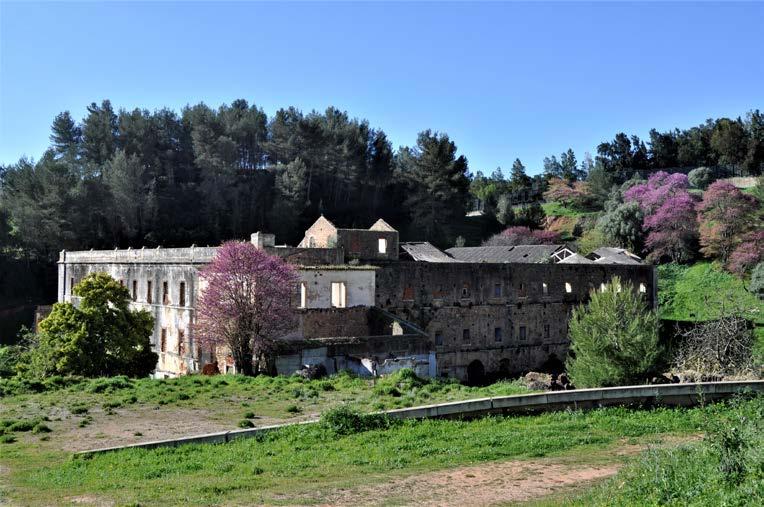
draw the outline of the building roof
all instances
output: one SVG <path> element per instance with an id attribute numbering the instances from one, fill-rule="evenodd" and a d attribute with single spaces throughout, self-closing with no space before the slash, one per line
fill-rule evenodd
<path id="1" fill-rule="evenodd" d="M 540 263 L 547 262 L 552 254 L 564 247 L 561 245 L 519 245 L 515 246 L 494 246 L 472 247 L 455 247 L 446 250 L 446 253 L 458 260 L 463 262 L 484 263 Z"/>
<path id="2" fill-rule="evenodd" d="M 337 264 L 339 265 L 299 265 L 295 268 L 299 271 L 301 270 L 308 271 L 373 271 L 379 269 L 378 267 L 370 265 Z"/>
<path id="3" fill-rule="evenodd" d="M 625 249 L 613 247 L 600 247 L 590 254 L 588 257 L 597 263 L 606 264 L 614 264 L 637 265 L 642 264 L 641 258 Z"/>
<path id="4" fill-rule="evenodd" d="M 595 264 L 595 262 L 577 253 L 573 253 L 575 254 L 570 255 L 563 259 L 558 262 L 560 264 Z"/>
<path id="5" fill-rule="evenodd" d="M 400 248 L 415 261 L 439 263 L 448 262 L 452 263 L 456 262 L 460 262 L 439 249 L 428 242 L 408 242 L 400 244 Z"/>
<path id="6" fill-rule="evenodd" d="M 368 229 L 370 230 L 398 232 L 394 228 L 387 223 L 387 222 L 380 218 Z"/>

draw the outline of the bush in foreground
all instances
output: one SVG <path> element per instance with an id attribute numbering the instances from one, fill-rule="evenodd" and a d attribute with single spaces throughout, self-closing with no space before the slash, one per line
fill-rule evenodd
<path id="1" fill-rule="evenodd" d="M 574 309 L 569 326 L 569 337 L 571 341 L 572 358 L 568 360 L 567 369 L 575 385 L 579 387 L 602 387 L 643 383 L 654 370 L 663 350 L 659 343 L 657 316 L 647 308 L 641 294 L 628 283 L 623 283 L 616 276 L 599 292 L 592 290 L 590 302 Z"/>
<path id="2" fill-rule="evenodd" d="M 321 424 L 329 431 L 338 436 L 344 436 L 374 430 L 390 428 L 399 421 L 391 418 L 385 414 L 363 414 L 358 411 L 346 406 L 340 406 L 325 412 L 321 417 Z"/>

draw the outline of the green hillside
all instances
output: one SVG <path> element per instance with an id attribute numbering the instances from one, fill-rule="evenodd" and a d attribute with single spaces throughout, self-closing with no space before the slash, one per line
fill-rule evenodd
<path id="1" fill-rule="evenodd" d="M 704 320 L 716 318 L 727 308 L 742 311 L 746 316 L 757 324 L 757 355 L 764 359 L 764 302 L 748 291 L 746 282 L 724 271 L 718 263 L 700 262 L 690 266 L 675 264 L 662 265 L 658 267 L 658 293 L 660 317 L 665 319 L 682 320 Z"/>

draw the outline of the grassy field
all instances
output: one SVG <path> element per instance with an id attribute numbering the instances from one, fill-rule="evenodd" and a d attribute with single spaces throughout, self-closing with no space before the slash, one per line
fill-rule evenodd
<path id="1" fill-rule="evenodd" d="M 582 493 L 546 499 L 537 504 L 551 507 L 561 505 L 582 506 L 606 506 L 661 505 L 669 506 L 764 505 L 764 400 L 760 397 L 752 402 L 733 404 L 729 407 L 711 407 L 706 414 L 704 439 L 673 447 L 651 449 L 629 462 L 615 477 L 596 487 Z"/>
<path id="2" fill-rule="evenodd" d="M 528 392 L 519 382 L 500 382 L 484 387 L 468 387 L 453 381 L 418 378 L 409 371 L 403 371 L 374 381 L 343 374 L 312 381 L 298 377 L 190 376 L 161 380 L 146 379 L 132 380 L 122 377 L 95 380 L 51 378 L 44 383 L 20 383 L 14 380 L 0 380 L 0 418 L 6 428 L 17 422 L 23 426 L 44 423 L 53 430 L 47 437 L 46 447 L 78 450 L 254 426 L 311 418 L 334 406 L 349 405 L 365 412 L 438 402 Z"/>
<path id="3" fill-rule="evenodd" d="M 552 456 L 572 456 L 575 463 L 586 463 L 598 455 L 597 451 L 628 443 L 658 442 L 662 436 L 697 434 L 712 419 L 725 410 L 714 406 L 690 409 L 631 410 L 622 408 L 601 409 L 588 412 L 560 412 L 535 416 L 493 417 L 466 422 L 429 420 L 379 423 L 376 418 L 356 432 L 339 431 L 330 418 L 318 425 L 293 427 L 268 434 L 259 439 L 240 440 L 220 445 L 192 445 L 171 449 L 146 450 L 136 449 L 72 460 L 69 454 L 44 448 L 34 437 L 3 445 L 3 464 L 10 469 L 4 493 L 9 501 L 25 505 L 53 504 L 85 499 L 91 502 L 118 501 L 122 504 L 250 504 L 254 503 L 307 504 L 331 501 L 334 492 L 382 483 L 393 478 L 474 463 L 541 459 Z M 744 402 L 747 410 L 761 410 L 762 399 Z"/>
<path id="4" fill-rule="evenodd" d="M 424 404 L 429 402 L 458 400 L 483 396 L 515 394 L 528 391 L 517 381 L 498 382 L 484 387 L 471 387 L 463 385 L 452 379 L 422 379 L 405 370 L 396 374 L 373 380 L 356 377 L 344 372 L 321 380 L 307 380 L 298 376 L 250 377 L 236 375 L 214 376 L 188 375 L 172 379 L 130 379 L 123 377 L 93 379 L 52 377 L 44 382 L 18 381 L 14 379 L 0 380 L 0 395 L 5 397 L 2 410 L 12 412 L 22 405 L 36 405 L 43 409 L 98 408 L 115 409 L 132 405 L 149 405 L 156 409 L 169 406 L 213 409 L 234 404 L 267 417 L 285 418 L 326 408 L 338 403 L 351 403 L 363 410 L 379 410 Z"/>

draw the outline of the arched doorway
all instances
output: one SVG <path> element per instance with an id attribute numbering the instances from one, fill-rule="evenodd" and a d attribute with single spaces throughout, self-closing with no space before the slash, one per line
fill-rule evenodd
<path id="1" fill-rule="evenodd" d="M 499 368 L 498 373 L 499 377 L 503 379 L 509 377 L 511 369 L 511 363 L 508 358 L 504 358 L 499 361 L 498 366 Z"/>
<path id="2" fill-rule="evenodd" d="M 467 370 L 467 383 L 470 385 L 479 385 L 485 382 L 485 371 L 484 366 L 480 360 L 474 360 L 468 365 Z"/>
<path id="3" fill-rule="evenodd" d="M 558 358 L 556 354 L 551 353 L 545 362 L 541 365 L 540 370 L 543 372 L 553 374 L 562 374 L 565 370 L 565 366 L 563 362 Z"/>

